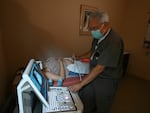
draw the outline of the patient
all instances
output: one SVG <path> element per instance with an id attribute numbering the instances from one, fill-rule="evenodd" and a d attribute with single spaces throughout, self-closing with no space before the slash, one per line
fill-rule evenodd
<path id="1" fill-rule="evenodd" d="M 69 59 L 57 58 L 51 57 L 47 60 L 48 61 L 44 63 L 44 67 L 43 72 L 48 79 L 53 79 L 51 80 L 58 81 L 60 79 L 62 79 L 62 81 L 65 77 L 67 70 L 65 68 L 67 65 L 72 64 L 73 64 L 73 61 Z"/>

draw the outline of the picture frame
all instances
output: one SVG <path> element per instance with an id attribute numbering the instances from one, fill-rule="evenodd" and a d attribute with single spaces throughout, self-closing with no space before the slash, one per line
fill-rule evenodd
<path id="1" fill-rule="evenodd" d="M 80 35 L 90 35 L 90 31 L 88 30 L 88 26 L 89 16 L 88 15 L 93 12 L 98 10 L 98 8 L 92 6 L 84 5 L 80 5 L 80 19 L 79 32 Z"/>
<path id="2" fill-rule="evenodd" d="M 148 12 L 149 17 L 147 23 L 147 27 L 146 32 L 144 38 L 144 48 L 149 49 L 150 49 L 150 12 Z"/>
<path id="3" fill-rule="evenodd" d="M 147 28 L 144 38 L 144 44 L 145 54 L 148 55 L 150 54 L 150 16 L 149 17 L 147 24 Z M 149 14 L 150 15 L 150 12 L 148 12 Z"/>

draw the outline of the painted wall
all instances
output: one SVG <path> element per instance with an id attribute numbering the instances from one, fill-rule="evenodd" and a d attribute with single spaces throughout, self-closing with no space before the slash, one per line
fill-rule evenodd
<path id="1" fill-rule="evenodd" d="M 2 44 L 2 34 L 0 29 L 0 105 L 1 107 L 3 100 L 4 102 L 4 100 L 3 96 L 4 98 L 6 94 L 5 90 L 6 86 L 6 76 L 5 67 L 4 56 Z"/>
<path id="2" fill-rule="evenodd" d="M 148 15 L 148 13 L 150 10 L 150 1 L 148 0 L 136 1 L 138 0 L 132 0 L 128 2 L 128 6 L 126 8 L 126 15 L 125 15 L 122 23 L 123 23 L 122 35 L 123 35 L 126 48 L 131 54 L 129 63 L 128 72 L 129 73 L 138 77 L 143 78 L 149 80 L 150 80 L 150 70 L 149 72 L 150 66 L 150 55 L 148 56 L 145 55 L 145 51 L 143 48 L 143 44 L 144 36 L 146 32 L 148 17 L 150 17 L 150 15 Z"/>
<path id="3" fill-rule="evenodd" d="M 71 56 L 73 53 L 78 54 L 82 53 L 90 49 L 91 43 L 91 36 L 79 36 L 79 28 L 80 4 L 84 4 L 94 6 L 106 11 L 110 14 L 111 24 L 116 31 L 121 32 L 121 27 L 122 25 L 121 20 L 122 20 L 126 5 L 126 0 L 114 0 L 112 1 L 102 0 L 46 0 L 41 1 L 35 0 L 8 0 L 4 0 L 0 2 L 1 16 L 0 23 L 2 28 L 3 48 L 1 46 L 0 49 L 4 50 L 1 55 L 5 54 L 5 64 L 7 72 L 6 75 L 7 81 L 3 78 L 4 81 L 0 82 L 0 88 L 10 88 L 16 71 L 20 67 L 25 66 L 31 58 L 38 58 L 42 59 L 49 56 L 53 54 L 55 50 L 60 51 L 59 54 L 63 53 L 63 54 Z M 2 101 L 5 96 L 1 92 L 0 98 Z M 0 66 L 4 67 L 2 63 Z M 4 72 L 4 69 L 3 70 L 0 74 Z M 3 61 L 1 57 L 0 60 Z M 5 82 L 7 82 L 6 86 Z"/>
<path id="4" fill-rule="evenodd" d="M 2 2 L 2 7 L 3 11 L 2 16 L 2 26 L 3 30 L 4 46 L 6 59 L 7 69 L 9 69 L 8 75 L 10 78 L 10 84 L 15 72 L 18 68 L 18 67 L 25 66 L 30 58 L 42 58 L 52 53 L 53 49 L 54 48 L 59 50 L 67 55 L 72 55 L 73 51 L 76 55 L 77 54 L 81 53 L 90 49 L 91 41 L 90 36 L 79 36 L 79 26 L 80 4 L 85 4 L 97 7 L 106 11 L 110 14 L 111 22 L 112 26 L 119 32 L 121 31 L 121 22 L 123 14 L 125 7 L 125 0 L 116 0 L 112 1 L 100 0 L 99 1 L 95 0 L 60 0 L 46 0 L 42 1 L 32 0 L 33 1 L 21 0 L 23 1 L 17 0 L 14 1 L 10 0 L 6 0 Z"/>

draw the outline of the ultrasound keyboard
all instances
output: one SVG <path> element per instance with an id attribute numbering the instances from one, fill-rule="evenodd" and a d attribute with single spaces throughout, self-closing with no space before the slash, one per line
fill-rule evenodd
<path id="1" fill-rule="evenodd" d="M 48 94 L 49 98 L 48 96 L 49 108 L 48 106 L 47 111 L 53 112 L 66 111 L 72 111 L 76 110 L 76 107 L 73 100 L 71 95 L 70 92 L 67 87 L 50 87 L 49 92 L 48 90 Z"/>

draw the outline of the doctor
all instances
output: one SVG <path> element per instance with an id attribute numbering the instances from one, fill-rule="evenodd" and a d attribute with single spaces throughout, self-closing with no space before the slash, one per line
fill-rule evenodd
<path id="1" fill-rule="evenodd" d="M 109 21 L 109 17 L 107 13 L 98 11 L 99 12 L 94 12 L 90 14 L 89 23 L 88 22 L 88 27 L 91 32 L 92 38 L 93 38 L 91 50 L 90 70 L 91 70 L 87 77 L 85 78 L 79 83 L 69 87 L 72 92 L 78 92 L 79 90 L 79 95 L 84 105 L 84 109 L 83 113 L 93 113 L 96 109 L 97 113 L 109 113 L 110 111 L 113 100 L 118 84 L 120 78 L 121 78 L 122 74 L 122 70 L 123 50 L 123 42 L 119 35 L 110 27 Z"/>

